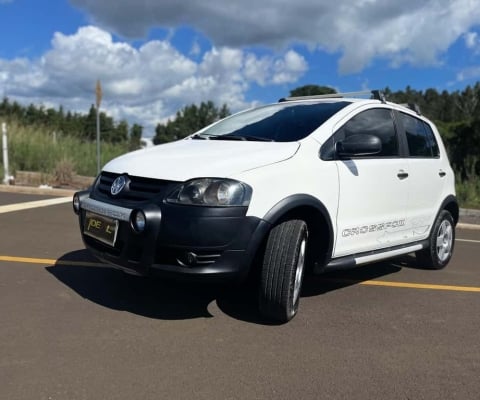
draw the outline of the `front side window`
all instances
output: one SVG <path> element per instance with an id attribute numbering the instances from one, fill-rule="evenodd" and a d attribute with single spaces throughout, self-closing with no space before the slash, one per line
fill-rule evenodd
<path id="1" fill-rule="evenodd" d="M 438 157 L 438 146 L 431 128 L 423 121 L 408 114 L 400 113 L 400 118 L 404 127 L 408 143 L 409 153 L 411 157 L 427 158 Z"/>
<path id="2" fill-rule="evenodd" d="M 399 149 L 397 136 L 391 112 L 390 110 L 381 108 L 364 111 L 358 114 L 351 119 L 344 125 L 322 146 L 321 153 L 321 158 L 325 160 L 334 159 L 335 155 L 335 147 L 337 142 L 341 141 L 350 136 L 355 135 L 373 135 L 378 137 L 382 143 L 382 149 L 380 153 L 375 155 L 375 157 L 395 157 L 399 155 Z"/>

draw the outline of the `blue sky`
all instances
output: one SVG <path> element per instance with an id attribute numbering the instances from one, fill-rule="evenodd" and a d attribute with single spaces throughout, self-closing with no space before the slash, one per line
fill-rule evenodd
<path id="1" fill-rule="evenodd" d="M 123 119 L 144 125 L 148 136 L 157 122 L 163 122 L 185 105 L 211 100 L 219 105 L 226 103 L 233 112 L 259 103 L 274 102 L 296 87 L 307 84 L 328 85 L 342 92 L 389 87 L 393 90 L 403 89 L 408 85 L 415 89 L 460 90 L 480 80 L 480 6 L 477 0 L 403 0 L 336 0 L 264 0 L 260 3 L 253 0 L 127 0 L 0 0 L 0 94 L 25 104 L 33 103 L 85 112 L 94 101 L 95 81 L 101 79 L 104 93 L 103 109 L 118 120 Z"/>

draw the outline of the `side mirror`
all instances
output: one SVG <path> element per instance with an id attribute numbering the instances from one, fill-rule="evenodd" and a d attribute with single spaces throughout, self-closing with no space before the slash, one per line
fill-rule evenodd
<path id="1" fill-rule="evenodd" d="M 356 134 L 348 137 L 342 141 L 336 142 L 336 152 L 339 157 L 350 157 L 365 156 L 379 154 L 382 149 L 382 145 L 381 141 L 377 136 L 366 134 Z"/>

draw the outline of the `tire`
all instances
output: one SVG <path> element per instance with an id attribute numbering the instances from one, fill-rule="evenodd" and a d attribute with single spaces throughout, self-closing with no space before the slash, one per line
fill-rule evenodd
<path id="1" fill-rule="evenodd" d="M 292 319 L 296 314 L 298 310 L 301 289 L 304 273 L 308 234 L 307 225 L 303 220 L 288 220 L 274 227 L 269 234 L 262 263 L 259 302 L 259 308 L 262 315 L 268 319 L 283 323 Z"/>
<path id="2" fill-rule="evenodd" d="M 452 215 L 446 210 L 442 210 L 438 215 L 431 232 L 429 239 L 429 247 L 417 252 L 416 253 L 416 257 L 421 266 L 430 269 L 442 269 L 448 264 L 452 256 L 455 242 L 455 229 Z"/>

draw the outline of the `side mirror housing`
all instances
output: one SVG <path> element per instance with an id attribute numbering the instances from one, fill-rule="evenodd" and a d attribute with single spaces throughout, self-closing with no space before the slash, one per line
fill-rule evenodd
<path id="1" fill-rule="evenodd" d="M 351 157 L 366 156 L 378 154 L 382 151 L 382 145 L 381 141 L 378 137 L 374 135 L 364 134 L 356 134 L 348 137 L 342 141 L 336 142 L 336 153 L 340 158 Z"/>

